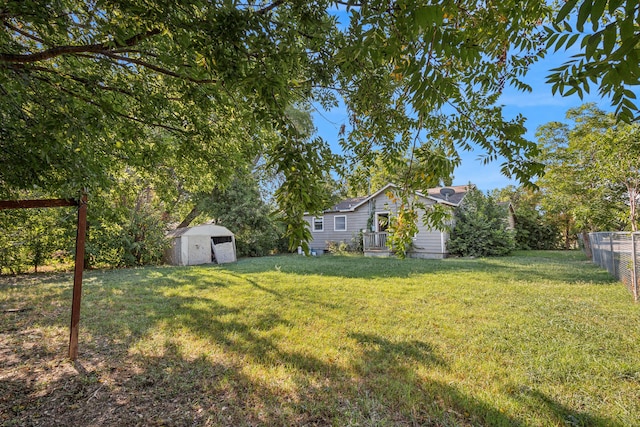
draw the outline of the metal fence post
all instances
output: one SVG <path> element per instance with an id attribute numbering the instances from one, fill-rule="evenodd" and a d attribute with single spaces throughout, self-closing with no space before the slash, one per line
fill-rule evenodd
<path id="1" fill-rule="evenodd" d="M 636 239 L 637 233 L 631 233 L 632 270 L 632 290 L 635 302 L 638 302 L 638 290 L 637 269 L 637 262 Z"/>
<path id="2" fill-rule="evenodd" d="M 592 262 L 598 265 L 602 264 L 601 263 L 600 248 L 600 243 L 597 234 L 593 233 L 588 233 L 588 237 L 591 243 L 592 257 Z"/>

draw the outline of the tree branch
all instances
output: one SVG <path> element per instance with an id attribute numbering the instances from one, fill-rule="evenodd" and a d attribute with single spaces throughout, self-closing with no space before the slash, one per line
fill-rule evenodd
<path id="1" fill-rule="evenodd" d="M 106 54 L 116 48 L 120 49 L 126 47 L 134 46 L 147 38 L 151 37 L 160 33 L 160 29 L 154 29 L 144 33 L 138 34 L 126 40 L 122 43 L 115 42 L 115 46 L 111 47 L 107 44 L 103 43 L 87 45 L 80 45 L 76 46 L 72 45 L 59 46 L 35 53 L 25 54 L 20 54 L 0 53 L 0 62 L 11 63 L 30 63 L 47 60 L 59 56 L 64 55 L 84 53 L 101 53 Z"/>
<path id="2" fill-rule="evenodd" d="M 7 67 L 8 69 L 29 71 L 34 70 L 65 77 L 89 87 L 97 88 L 97 89 L 114 92 L 129 96 L 139 101 L 139 100 L 134 93 L 125 89 L 116 87 L 108 86 L 95 81 L 73 75 L 74 74 L 63 73 L 56 70 L 40 66 L 26 66 L 23 64 L 14 64 Z"/>
<path id="3" fill-rule="evenodd" d="M 186 216 L 182 221 L 176 228 L 178 229 L 181 228 L 185 228 L 189 226 L 195 219 L 200 213 L 200 212 L 197 205 L 192 208 L 192 209 Z"/>
<path id="4" fill-rule="evenodd" d="M 169 76 L 199 84 L 206 84 L 215 83 L 218 81 L 214 79 L 196 79 L 188 76 L 182 75 L 167 69 L 158 66 L 142 60 L 114 54 L 109 52 L 101 52 L 100 54 L 116 60 L 121 61 L 132 63 L 158 72 Z"/>
<path id="5" fill-rule="evenodd" d="M 16 32 L 30 39 L 43 44 L 45 43 L 44 40 L 34 35 L 15 26 L 6 21 L 3 21 L 4 25 L 11 30 Z"/>
<path id="6" fill-rule="evenodd" d="M 117 111 L 112 111 L 110 112 L 116 115 L 116 116 L 142 124 L 147 126 L 159 128 L 174 132 L 180 133 L 184 134 L 186 130 L 159 123 L 149 122 L 143 120 Z M 91 99 L 65 88 L 43 77 L 35 76 L 35 78 L 50 85 L 51 86 L 73 97 L 99 108 L 100 110 L 104 111 L 102 106 Z"/>
<path id="7" fill-rule="evenodd" d="M 281 5 L 286 1 L 283 0 L 276 0 L 271 4 L 255 12 L 259 15 L 263 15 Z"/>

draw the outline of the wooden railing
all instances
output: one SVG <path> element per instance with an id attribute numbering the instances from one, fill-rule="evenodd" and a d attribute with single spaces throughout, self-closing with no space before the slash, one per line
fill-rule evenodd
<path id="1" fill-rule="evenodd" d="M 363 234 L 363 243 L 364 251 L 377 250 L 388 250 L 386 245 L 387 239 L 387 232 L 368 232 Z"/>

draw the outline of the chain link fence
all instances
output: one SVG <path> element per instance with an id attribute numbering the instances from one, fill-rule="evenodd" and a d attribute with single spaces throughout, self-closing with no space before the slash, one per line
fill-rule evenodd
<path id="1" fill-rule="evenodd" d="M 589 240 L 592 256 L 592 261 L 608 271 L 611 274 L 625 284 L 634 297 L 634 301 L 638 302 L 639 297 L 638 286 L 638 279 L 640 268 L 640 232 L 599 232 L 597 233 L 589 233 Z"/>

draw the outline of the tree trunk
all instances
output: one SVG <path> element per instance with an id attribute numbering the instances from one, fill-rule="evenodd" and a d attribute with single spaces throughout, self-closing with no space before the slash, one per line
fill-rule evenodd
<path id="1" fill-rule="evenodd" d="M 590 241 L 589 237 L 589 233 L 586 231 L 582 231 L 582 235 L 585 253 L 588 259 L 592 260 L 592 253 Z"/>
<path id="2" fill-rule="evenodd" d="M 186 216 L 183 220 L 177 227 L 178 228 L 184 228 L 188 227 L 195 218 L 200 214 L 199 210 L 196 205 Z"/>
<path id="3" fill-rule="evenodd" d="M 630 207 L 630 212 L 629 216 L 631 227 L 633 232 L 637 232 L 636 211 L 637 199 L 636 188 L 633 188 L 631 185 L 627 184 L 627 189 L 629 197 Z"/>
<path id="4" fill-rule="evenodd" d="M 570 244 L 570 221 L 568 217 L 567 218 L 565 224 L 565 230 L 564 234 L 565 242 L 565 250 L 569 250 L 571 249 Z"/>

